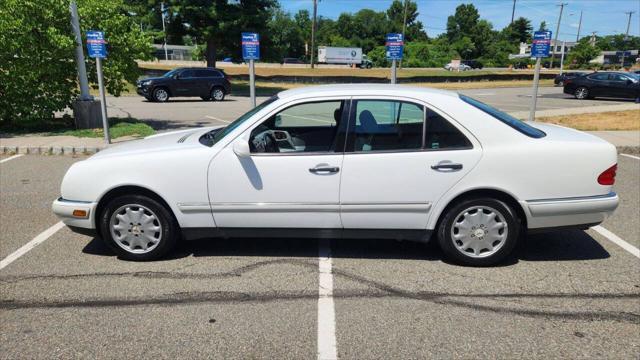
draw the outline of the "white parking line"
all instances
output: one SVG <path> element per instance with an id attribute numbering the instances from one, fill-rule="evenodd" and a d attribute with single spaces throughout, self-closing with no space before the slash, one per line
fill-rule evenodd
<path id="1" fill-rule="evenodd" d="M 59 222 L 57 223 L 38 235 L 30 241 L 8 256 L 4 259 L 0 261 L 0 270 L 7 266 L 19 258 L 23 255 L 45 241 L 62 228 L 64 227 L 64 222 Z"/>
<path id="2" fill-rule="evenodd" d="M 318 311 L 318 327 L 317 356 L 319 360 L 328 360 L 337 359 L 337 350 L 335 330 L 335 311 L 333 297 L 333 285 L 332 264 L 330 244 L 330 240 L 326 239 L 319 240 L 319 288 Z"/>
<path id="3" fill-rule="evenodd" d="M 205 116 L 205 117 L 210 119 L 226 123 L 230 123 L 231 121 L 220 119 L 212 116 L 206 115 Z"/>
<path id="4" fill-rule="evenodd" d="M 5 159 L 0 160 L 0 163 L 2 163 L 18 158 L 23 156 L 25 154 L 16 154 L 18 155 L 14 155 Z"/>
<path id="5" fill-rule="evenodd" d="M 625 250 L 640 259 L 640 250 L 622 239 L 613 233 L 599 225 L 591 228 L 612 242 L 623 248 Z"/>
<path id="6" fill-rule="evenodd" d="M 619 155 L 623 156 L 638 160 L 640 160 L 640 157 L 632 155 L 622 153 Z"/>

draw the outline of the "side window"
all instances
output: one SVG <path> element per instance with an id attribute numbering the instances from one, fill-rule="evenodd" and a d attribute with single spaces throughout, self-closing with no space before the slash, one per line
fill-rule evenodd
<path id="1" fill-rule="evenodd" d="M 611 74 L 610 80 L 615 81 L 622 82 L 626 82 L 629 78 L 624 75 L 620 74 Z"/>
<path id="2" fill-rule="evenodd" d="M 213 70 L 204 69 L 200 70 L 196 70 L 196 76 L 199 77 L 206 77 L 211 78 L 222 77 L 222 76 L 219 71 Z"/>
<path id="3" fill-rule="evenodd" d="M 453 125 L 439 114 L 427 108 L 427 117 L 425 133 L 425 149 L 452 149 L 469 148 L 473 146 L 468 139 Z"/>
<path id="4" fill-rule="evenodd" d="M 285 109 L 266 120 L 252 131 L 249 144 L 252 153 L 289 153 L 312 152 L 334 152 L 340 137 L 339 131 L 345 105 L 345 101 L 322 101 L 295 105 Z"/>
<path id="5" fill-rule="evenodd" d="M 195 71 L 193 70 L 185 70 L 180 73 L 180 78 L 191 78 L 195 77 Z"/>
<path id="6" fill-rule="evenodd" d="M 596 80 L 608 80 L 608 74 L 604 73 L 599 73 L 601 74 L 597 74 L 591 75 L 590 74 L 589 79 Z"/>
<path id="7" fill-rule="evenodd" d="M 349 148 L 356 152 L 403 150 L 416 150 L 422 148 L 422 140 L 424 115 L 422 106 L 406 102 L 382 100 L 357 100 L 353 112 L 355 120 L 351 126 Z"/>

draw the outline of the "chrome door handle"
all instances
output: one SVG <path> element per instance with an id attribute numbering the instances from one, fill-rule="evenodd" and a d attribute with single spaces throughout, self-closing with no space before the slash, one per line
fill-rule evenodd
<path id="1" fill-rule="evenodd" d="M 339 167 L 323 166 L 316 166 L 318 167 L 310 168 L 309 170 L 310 172 L 315 174 L 322 173 L 335 173 L 339 172 Z"/>
<path id="2" fill-rule="evenodd" d="M 433 165 L 432 164 L 431 169 L 436 170 L 440 170 L 444 169 L 451 170 L 461 170 L 463 167 L 463 165 L 458 163 L 443 163 L 441 164 Z"/>

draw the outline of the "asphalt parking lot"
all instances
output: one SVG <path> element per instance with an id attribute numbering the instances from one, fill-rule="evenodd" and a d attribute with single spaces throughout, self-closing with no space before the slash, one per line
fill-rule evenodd
<path id="1" fill-rule="evenodd" d="M 446 263 L 436 246 L 390 241 L 352 240 L 242 239 L 208 240 L 183 243 L 171 258 L 158 262 L 136 263 L 119 260 L 98 240 L 60 229 L 10 264 L 0 264 L 0 358 L 132 358 L 141 357 L 186 358 L 330 358 L 333 348 L 342 359 L 393 358 L 594 358 L 638 358 L 640 354 L 640 260 L 597 231 L 568 231 L 527 237 L 515 259 L 495 268 L 467 268 Z M 50 211 L 51 201 L 58 196 L 60 181 L 68 166 L 84 157 L 51 156 L 0 157 L 0 258 L 5 258 L 59 222 Z M 623 199 L 619 210 L 601 226 L 636 247 L 640 246 L 640 159 L 620 156 L 616 190 Z"/>
<path id="2" fill-rule="evenodd" d="M 124 96 L 120 98 L 112 97 L 107 98 L 109 116 L 120 117 L 132 117 L 149 122 L 153 127 L 162 131 L 191 127 L 197 127 L 228 123 L 250 109 L 250 102 L 248 97 L 242 96 L 229 96 L 222 102 L 209 102 L 196 98 L 173 98 L 167 103 L 152 103 L 139 96 Z M 460 90 L 460 92 L 508 112 L 518 112 L 530 109 L 531 87 L 515 87 L 513 88 L 479 89 Z M 575 100 L 572 96 L 564 94 L 561 87 L 540 87 L 537 105 L 537 110 L 544 110 L 603 105 L 627 104 L 633 101 L 600 99 L 584 101 Z M 264 101 L 267 97 L 257 97 L 257 103 Z"/>

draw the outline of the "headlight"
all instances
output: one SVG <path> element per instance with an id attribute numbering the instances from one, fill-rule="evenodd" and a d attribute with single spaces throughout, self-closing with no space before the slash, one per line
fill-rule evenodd
<path id="1" fill-rule="evenodd" d="M 152 81 L 150 80 L 144 80 L 146 81 L 142 81 L 141 84 L 142 86 L 146 86 L 151 84 Z"/>

